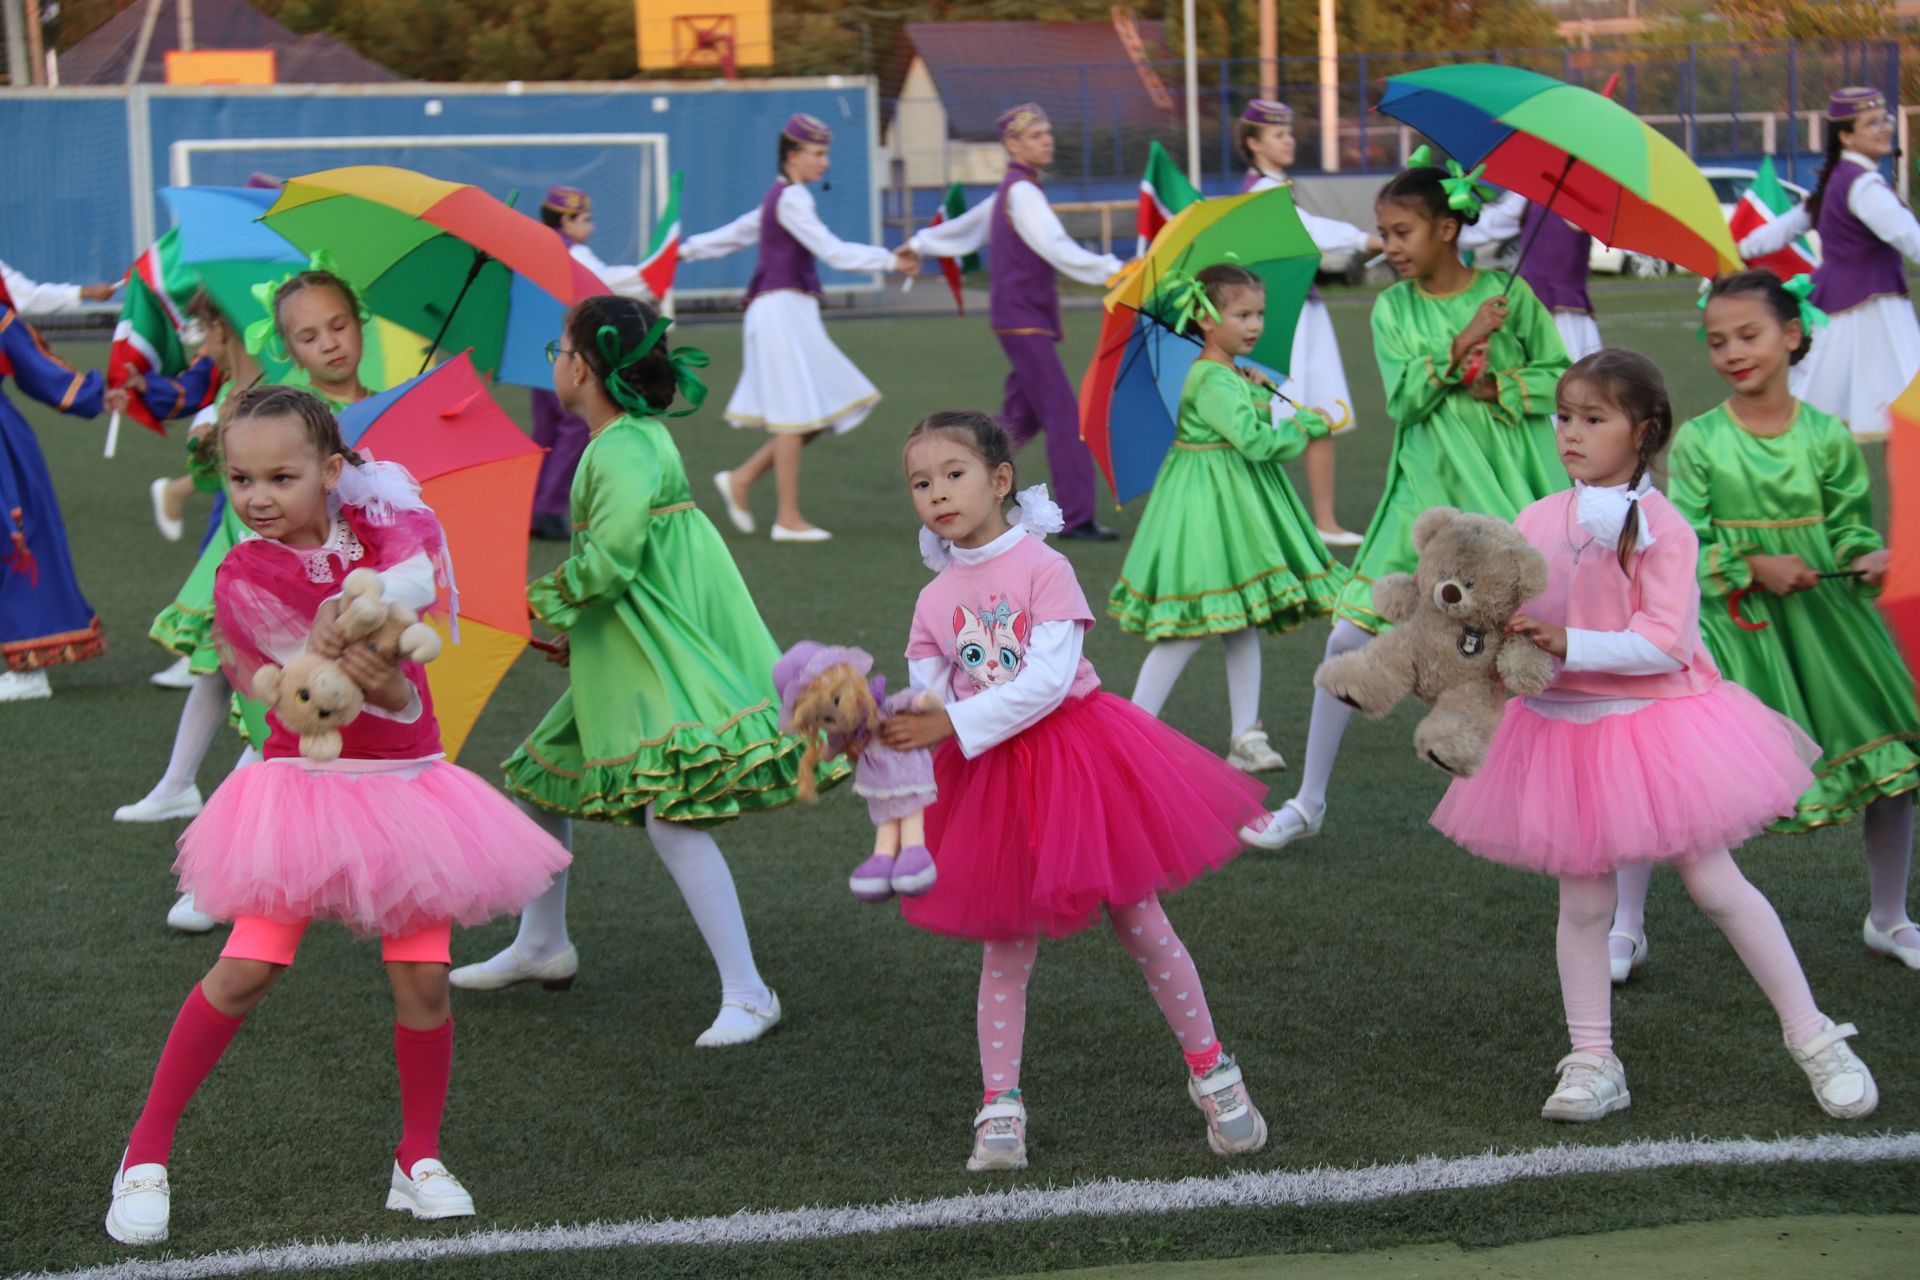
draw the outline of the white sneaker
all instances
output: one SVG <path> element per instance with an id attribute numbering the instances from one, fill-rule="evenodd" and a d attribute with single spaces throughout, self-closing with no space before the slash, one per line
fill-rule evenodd
<path id="1" fill-rule="evenodd" d="M 47 674 L 43 669 L 29 672 L 0 671 L 0 702 L 19 701 L 47 698 L 53 696 Z"/>
<path id="2" fill-rule="evenodd" d="M 190 657 L 182 656 L 166 668 L 149 676 L 150 683 L 159 688 L 178 690 L 183 690 L 191 688 L 196 678 L 190 670 Z"/>
<path id="3" fill-rule="evenodd" d="M 775 542 L 802 543 L 818 543 L 830 540 L 834 536 L 828 531 L 817 526 L 802 530 L 791 529 L 777 523 L 771 527 L 771 539 Z"/>
<path id="4" fill-rule="evenodd" d="M 1216 1065 L 1201 1077 L 1188 1072 L 1187 1089 L 1190 1099 L 1207 1118 L 1209 1147 L 1219 1156 L 1256 1153 L 1265 1146 L 1269 1137 L 1267 1124 L 1247 1093 L 1240 1068 L 1223 1052 Z"/>
<path id="5" fill-rule="evenodd" d="M 123 1155 L 122 1166 L 117 1168 L 111 1184 L 111 1203 L 104 1221 L 105 1231 L 116 1241 L 132 1245 L 157 1243 L 167 1240 L 170 1214 L 170 1189 L 165 1166 L 157 1163 L 145 1163 L 125 1168 Z"/>
<path id="6" fill-rule="evenodd" d="M 1644 932 L 1636 934 L 1615 930 L 1608 933 L 1610 974 L 1612 986 L 1623 986 L 1645 963 L 1650 948 Z M 1612 953 L 1611 944 L 1617 939 L 1632 943 L 1631 956 L 1623 958 Z"/>
<path id="7" fill-rule="evenodd" d="M 566 990 L 572 985 L 578 970 L 578 952 L 571 944 L 552 958 L 539 962 L 528 962 L 519 953 L 515 944 L 485 961 L 451 970 L 449 981 L 454 988 L 477 991 L 495 991 L 526 982 L 539 982 L 547 990 Z"/>
<path id="8" fill-rule="evenodd" d="M 1900 943 L 1897 938 L 1902 931 L 1917 928 L 1911 920 L 1904 919 L 1890 929 L 1882 931 L 1874 927 L 1871 916 L 1863 924 L 1863 942 L 1870 953 L 1894 960 L 1913 970 L 1920 970 L 1920 946 L 1911 946 Z"/>
<path id="9" fill-rule="evenodd" d="M 712 1025 L 695 1040 L 696 1047 L 707 1048 L 729 1047 L 759 1040 L 781 1022 L 782 1011 L 778 995 L 769 988 L 770 1003 L 764 1008 L 739 999 L 723 1000 L 720 1014 Z M 730 1008 L 744 1011 L 744 1017 L 729 1015 Z"/>
<path id="10" fill-rule="evenodd" d="M 198 910 L 195 905 L 193 894 L 182 894 L 166 915 L 166 924 L 174 930 L 187 933 L 200 934 L 212 931 L 219 924 L 213 917 Z"/>
<path id="11" fill-rule="evenodd" d="M 113 817 L 114 821 L 125 823 L 149 823 L 197 816 L 203 808 L 202 798 L 196 786 L 190 785 L 184 789 L 169 795 L 151 793 L 139 801 L 116 808 Z"/>
<path id="12" fill-rule="evenodd" d="M 1324 804 L 1317 812 L 1313 812 L 1300 800 L 1293 798 L 1284 802 L 1282 806 L 1271 814 L 1269 824 L 1261 831 L 1247 826 L 1238 833 L 1241 840 L 1253 847 L 1271 850 L 1277 850 L 1297 841 L 1317 836 L 1323 828 L 1326 812 Z"/>
<path id="13" fill-rule="evenodd" d="M 1258 724 L 1233 740 L 1225 760 L 1231 766 L 1248 774 L 1284 770 L 1287 766 L 1284 757 L 1271 747 L 1267 733 Z"/>
<path id="14" fill-rule="evenodd" d="M 1622 1064 L 1615 1058 L 1604 1058 L 1594 1053 L 1574 1052 L 1561 1059 L 1556 1068 L 1559 1074 L 1558 1085 L 1541 1110 L 1542 1119 L 1574 1123 L 1592 1122 L 1630 1106 L 1630 1097 Z"/>
<path id="15" fill-rule="evenodd" d="M 402 1170 L 397 1162 L 393 1166 L 386 1206 L 388 1210 L 409 1212 L 417 1219 L 426 1220 L 473 1216 L 476 1211 L 471 1195 L 438 1159 L 426 1158 L 415 1162 L 410 1173 Z"/>
<path id="16" fill-rule="evenodd" d="M 753 534 L 756 530 L 756 524 L 751 511 L 735 502 L 731 487 L 732 471 L 720 471 L 712 477 L 721 498 L 723 506 L 731 524 L 742 534 Z"/>
<path id="17" fill-rule="evenodd" d="M 1860 1119 L 1872 1114 L 1877 1108 L 1879 1097 L 1872 1074 L 1845 1041 L 1858 1032 L 1852 1023 L 1836 1025 L 1829 1019 L 1825 1029 L 1799 1047 L 1788 1045 L 1792 1057 L 1808 1076 L 1818 1103 L 1824 1112 L 1837 1119 Z"/>
<path id="18" fill-rule="evenodd" d="M 1027 1168 L 1026 1124 L 1027 1116 L 1018 1088 L 999 1093 L 979 1111 L 974 1120 L 975 1136 L 973 1150 L 967 1164 L 968 1172 L 1005 1171 Z"/>
<path id="19" fill-rule="evenodd" d="M 165 476 L 154 480 L 150 486 L 150 494 L 154 521 L 162 537 L 169 542 L 179 542 L 183 534 L 183 522 L 166 514 L 165 491 L 169 481 Z"/>

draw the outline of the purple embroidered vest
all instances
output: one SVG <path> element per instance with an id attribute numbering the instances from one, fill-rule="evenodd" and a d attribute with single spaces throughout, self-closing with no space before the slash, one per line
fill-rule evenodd
<path id="1" fill-rule="evenodd" d="M 1558 215 L 1548 216 L 1541 205 L 1530 202 L 1523 217 L 1520 244 L 1529 246 L 1519 272 L 1548 311 L 1569 311 L 1592 315 L 1594 310 L 1587 290 L 1592 236 Z"/>
<path id="2" fill-rule="evenodd" d="M 778 179 L 764 198 L 761 207 L 759 257 L 744 300 L 748 305 L 761 293 L 782 290 L 791 290 L 818 296 L 821 288 L 813 255 L 778 221 L 777 208 L 780 197 L 790 184 L 785 179 Z"/>
<path id="3" fill-rule="evenodd" d="M 1269 176 L 1257 170 L 1250 169 L 1243 179 L 1238 194 L 1247 194 L 1259 187 Z M 1310 285 L 1307 301 L 1321 301 L 1321 295 L 1316 284 Z M 1290 180 L 1278 184 L 1291 187 Z"/>
<path id="4" fill-rule="evenodd" d="M 1870 171 L 1844 158 L 1833 170 L 1824 190 L 1817 227 L 1821 240 L 1821 264 L 1815 274 L 1815 286 L 1809 299 L 1813 305 L 1830 314 L 1841 313 L 1880 295 L 1908 295 L 1901 252 L 1882 240 L 1849 209 L 1852 186 Z"/>
<path id="5" fill-rule="evenodd" d="M 1012 222 L 1008 199 L 1013 184 L 1024 179 L 1039 186 L 1038 172 L 1024 165 L 1011 162 L 998 188 L 988 241 L 992 281 L 989 296 L 991 327 L 997 332 L 1043 332 L 1058 341 L 1063 337 L 1055 268 L 1026 243 Z"/>

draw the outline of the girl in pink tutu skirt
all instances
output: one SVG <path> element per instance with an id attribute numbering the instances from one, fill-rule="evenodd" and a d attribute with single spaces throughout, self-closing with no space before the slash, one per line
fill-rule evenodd
<path id="1" fill-rule="evenodd" d="M 450 922 L 474 924 L 521 907 L 567 865 L 568 853 L 481 779 L 445 761 L 423 667 L 389 662 L 367 645 L 343 646 L 336 597 L 349 570 L 377 570 L 386 596 L 423 611 L 435 602 L 445 575 L 444 537 L 410 476 L 400 466 L 363 461 L 345 448 L 328 405 L 308 392 L 268 385 L 232 395 L 220 428 L 229 498 L 251 532 L 225 556 L 214 587 L 215 628 L 228 679 L 245 690 L 261 665 L 285 662 L 306 646 L 331 657 L 366 691 L 365 711 L 344 728 L 341 756 L 325 764 L 302 758 L 297 738 L 270 713 L 263 761 L 235 770 L 180 839 L 176 872 L 202 910 L 234 924 L 219 960 L 189 995 L 177 1016 L 113 1183 L 105 1230 L 124 1244 L 164 1241 L 171 1209 L 168 1169 L 175 1128 L 188 1102 L 250 1012 L 287 968 L 313 916 L 341 922 L 360 935 L 379 934 L 396 1005 L 395 1054 L 401 1088 L 402 1138 L 395 1152 L 386 1206 L 423 1218 L 469 1216 L 474 1202 L 437 1157 L 452 1058 L 448 979 Z"/>
<path id="2" fill-rule="evenodd" d="M 1041 936 L 1061 937 L 1097 924 L 1104 908 L 1185 1053 L 1187 1095 L 1206 1117 L 1210 1147 L 1221 1156 L 1258 1151 L 1268 1129 L 1216 1035 L 1195 964 L 1161 906 L 1160 895 L 1229 860 L 1240 850 L 1239 828 L 1261 815 L 1264 787 L 1127 701 L 1105 692 L 1081 650 L 1093 616 L 1068 561 L 1041 540 L 1061 528 L 1060 512 L 1038 486 L 1023 493 L 1011 522 L 1004 510 L 1016 486 L 1009 439 L 990 417 L 970 411 L 944 411 L 923 420 L 908 437 L 904 463 L 927 561 L 939 574 L 919 595 L 907 653 L 913 688 L 938 690 L 948 701 L 942 709 L 895 714 L 881 730 L 883 742 L 901 751 L 934 746 L 938 800 L 924 815 L 940 877 L 927 895 L 903 900 L 905 918 L 920 929 L 984 942 L 976 1016 L 985 1103 L 975 1118 L 971 1171 L 1025 1168 L 1027 1114 L 1019 1087 L 1028 984 Z"/>
<path id="3" fill-rule="evenodd" d="M 1696 536 L 1685 518 L 1649 483 L 1649 465 L 1673 434 L 1671 407 L 1658 369 L 1640 354 L 1606 348 L 1574 364 L 1557 385 L 1558 451 L 1575 488 L 1534 502 L 1516 517 L 1516 526 L 1550 563 L 1550 586 L 1507 626 L 1561 661 L 1559 675 L 1542 695 L 1511 700 L 1482 770 L 1452 783 L 1431 821 L 1442 833 L 1481 857 L 1556 876 L 1560 883 L 1557 959 L 1572 1051 L 1558 1063 L 1559 1083 L 1541 1111 L 1549 1121 L 1593 1121 L 1629 1106 L 1630 1092 L 1611 1035 L 1608 933 L 1615 908 L 1615 871 L 1626 864 L 1667 861 L 1676 867 L 1694 901 L 1723 931 L 1779 1016 L 1787 1049 L 1809 1078 L 1819 1106 L 1837 1119 L 1873 1113 L 1879 1098 L 1871 1073 L 1846 1043 L 1857 1029 L 1835 1024 L 1819 1010 L 1779 918 L 1764 896 L 1742 876 L 1729 851 L 1776 819 L 1793 815 L 1819 750 L 1796 725 L 1721 676 L 1701 639 Z"/>

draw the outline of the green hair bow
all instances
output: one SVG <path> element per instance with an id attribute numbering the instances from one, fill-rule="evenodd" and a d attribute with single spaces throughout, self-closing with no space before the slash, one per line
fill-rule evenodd
<path id="1" fill-rule="evenodd" d="M 1481 186 L 1478 181 L 1485 171 L 1485 164 L 1476 165 L 1471 171 L 1465 170 L 1453 158 L 1448 158 L 1444 165 L 1448 176 L 1442 179 L 1440 184 L 1446 195 L 1449 207 L 1464 214 L 1476 217 L 1492 194 L 1491 190 Z M 1423 144 L 1408 156 L 1408 168 L 1436 167 L 1432 146 Z"/>
<path id="2" fill-rule="evenodd" d="M 1810 302 L 1810 298 L 1815 282 L 1810 275 L 1803 273 L 1783 283 L 1785 290 L 1796 299 L 1799 309 L 1799 318 L 1805 330 L 1810 334 L 1813 328 L 1826 326 L 1829 322 L 1828 314 Z"/>
<path id="3" fill-rule="evenodd" d="M 1176 267 L 1166 273 L 1154 297 L 1153 313 L 1177 333 L 1184 333 L 1197 315 L 1204 314 L 1217 324 L 1222 317 L 1195 274 Z"/>
<path id="4" fill-rule="evenodd" d="M 323 272 L 344 281 L 345 277 L 330 251 L 323 248 L 312 252 L 305 266 L 274 279 L 260 282 L 252 286 L 251 293 L 261 310 L 262 315 L 246 326 L 243 335 L 246 350 L 251 354 L 282 363 L 292 363 L 278 330 L 274 302 L 280 289 L 300 275 L 310 272 Z M 361 304 L 358 309 L 358 317 L 363 327 L 372 318 L 365 305 Z"/>
<path id="5" fill-rule="evenodd" d="M 637 415 L 653 417 L 681 417 L 697 411 L 707 397 L 707 387 L 692 370 L 708 367 L 708 353 L 697 348 L 683 347 L 669 351 L 667 358 L 677 390 L 689 404 L 685 409 L 664 413 L 650 405 L 642 394 L 627 381 L 624 371 L 649 355 L 662 340 L 673 321 L 663 316 L 653 325 L 640 343 L 630 352 L 622 353 L 619 332 L 613 325 L 601 325 L 596 333 L 596 344 L 609 369 L 605 384 L 608 394 L 621 407 Z"/>

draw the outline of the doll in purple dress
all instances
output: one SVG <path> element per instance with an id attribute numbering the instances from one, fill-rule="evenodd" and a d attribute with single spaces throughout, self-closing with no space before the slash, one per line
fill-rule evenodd
<path id="1" fill-rule="evenodd" d="M 932 711 L 942 701 L 937 693 L 906 690 L 887 695 L 884 676 L 869 676 L 874 658 L 862 649 L 801 641 L 776 662 L 772 676 L 781 700 L 781 730 L 806 738 L 800 787 L 802 800 L 815 800 L 812 772 L 821 759 L 844 755 L 855 763 L 854 792 L 866 799 L 876 835 L 872 854 L 853 871 L 848 886 L 862 901 L 881 902 L 897 894 L 917 897 L 934 886 L 937 870 L 926 843 L 923 812 L 937 797 L 931 753 L 926 749 L 898 751 L 880 742 L 878 727 L 899 710 Z"/>

